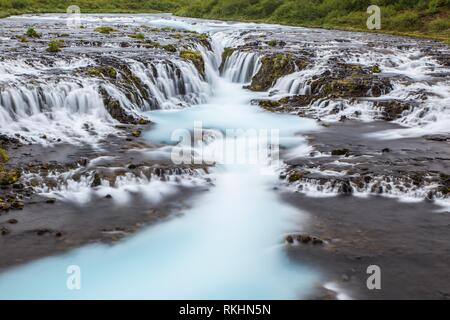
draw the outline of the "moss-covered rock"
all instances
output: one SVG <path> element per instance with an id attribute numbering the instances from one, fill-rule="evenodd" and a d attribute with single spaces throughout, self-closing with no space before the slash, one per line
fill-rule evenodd
<path id="1" fill-rule="evenodd" d="M 221 56 L 222 62 L 221 60 L 221 65 L 220 65 L 219 69 L 222 73 L 225 64 L 227 60 L 233 53 L 236 49 L 229 47 L 225 47 L 223 51 Z"/>
<path id="2" fill-rule="evenodd" d="M 103 34 L 111 34 L 109 33 L 114 32 L 118 31 L 113 28 L 109 26 L 101 26 L 96 28 L 95 27 L 95 31 Z"/>
<path id="3" fill-rule="evenodd" d="M 0 168 L 0 186 L 12 185 L 18 181 L 21 175 L 20 171 L 16 169 L 8 170 L 6 170 L 1 167 Z"/>
<path id="4" fill-rule="evenodd" d="M 145 35 L 141 33 L 137 33 L 133 34 L 130 34 L 129 37 L 140 40 L 144 40 L 145 39 Z"/>
<path id="5" fill-rule="evenodd" d="M 404 112 L 411 109 L 412 107 L 409 103 L 395 100 L 390 100 L 388 101 L 379 101 L 375 102 L 374 107 L 382 111 L 381 118 L 382 119 L 388 121 L 392 121 L 397 119 L 400 118 L 403 113 Z"/>
<path id="6" fill-rule="evenodd" d="M 309 84 L 311 88 L 311 93 L 320 97 L 341 98 L 365 97 L 370 96 L 377 97 L 392 90 L 392 86 L 389 80 L 378 76 L 372 73 L 370 68 L 365 68 L 360 65 L 341 63 L 337 63 L 329 67 L 330 69 L 317 76 L 313 77 Z"/>
<path id="7" fill-rule="evenodd" d="M 267 110 L 272 111 L 276 108 L 281 106 L 281 103 L 277 101 L 273 100 L 260 100 L 258 103 L 259 106 Z"/>
<path id="8" fill-rule="evenodd" d="M 306 60 L 299 58 L 294 57 L 291 53 L 281 53 L 273 55 L 268 55 L 264 56 L 261 60 L 261 67 L 257 73 L 253 78 L 251 84 L 249 88 L 254 91 L 265 91 L 269 89 L 275 82 L 279 78 L 294 72 L 299 69 L 304 69 L 307 63 Z"/>
<path id="9" fill-rule="evenodd" d="M 5 163 L 5 162 L 9 161 L 9 155 L 6 150 L 1 147 L 0 148 L 0 166 L 1 164 L 1 163 Z"/>
<path id="10" fill-rule="evenodd" d="M 136 137 L 140 137 L 142 132 L 139 130 L 135 130 L 131 132 L 131 134 L 132 136 L 138 138 Z"/>
<path id="11" fill-rule="evenodd" d="M 87 72 L 90 76 L 97 77 L 102 77 L 106 78 L 106 77 L 114 79 L 117 77 L 117 72 L 115 68 L 106 66 L 101 66 L 97 67 L 90 67 L 87 71 Z"/>
<path id="12" fill-rule="evenodd" d="M 165 44 L 167 45 L 163 45 L 160 47 L 166 51 L 173 53 L 175 53 L 177 50 L 176 46 L 172 44 Z"/>
<path id="13" fill-rule="evenodd" d="M 25 34 L 27 37 L 34 38 L 40 38 L 41 36 L 41 34 L 36 31 L 33 27 L 29 27 L 26 31 Z"/>
<path id="14" fill-rule="evenodd" d="M 51 40 L 48 45 L 47 52 L 53 53 L 57 53 L 58 52 L 62 50 L 60 49 L 62 46 L 61 42 L 57 40 Z"/>
<path id="15" fill-rule="evenodd" d="M 199 51 L 189 50 L 182 50 L 180 53 L 180 57 L 184 59 L 192 62 L 200 74 L 200 75 L 205 76 L 205 66 L 203 58 L 200 52 Z"/>

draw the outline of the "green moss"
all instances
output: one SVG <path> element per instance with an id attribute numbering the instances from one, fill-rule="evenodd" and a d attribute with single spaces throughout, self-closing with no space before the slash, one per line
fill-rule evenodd
<path id="1" fill-rule="evenodd" d="M 176 30 L 175 28 L 171 27 L 162 27 L 161 30 L 164 31 L 171 32 L 175 32 Z"/>
<path id="2" fill-rule="evenodd" d="M 205 67 L 203 58 L 200 52 L 199 51 L 189 50 L 182 50 L 180 53 L 180 57 L 186 60 L 188 60 L 192 62 L 200 74 L 203 76 L 205 75 Z"/>
<path id="3" fill-rule="evenodd" d="M 1 162 L 5 162 L 9 161 L 9 156 L 6 150 L 0 147 L 0 164 Z"/>
<path id="4" fill-rule="evenodd" d="M 20 38 L 19 36 L 19 42 L 23 43 L 27 43 L 28 41 L 28 40 L 25 36 L 21 36 Z"/>
<path id="5" fill-rule="evenodd" d="M 381 71 L 380 67 L 378 65 L 374 65 L 371 69 L 371 72 L 374 73 L 380 73 Z"/>
<path id="6" fill-rule="evenodd" d="M 102 26 L 95 28 L 95 31 L 103 34 L 110 34 L 111 32 L 115 32 L 117 31 L 113 28 L 109 26 Z"/>
<path id="7" fill-rule="evenodd" d="M 171 44 L 166 44 L 168 45 L 163 45 L 160 47 L 166 51 L 171 52 L 173 53 L 177 51 L 177 49 L 175 45 Z"/>
<path id="8" fill-rule="evenodd" d="M 48 46 L 47 51 L 51 53 L 56 53 L 60 51 L 61 42 L 56 40 L 53 40 L 49 42 Z"/>
<path id="9" fill-rule="evenodd" d="M 267 42 L 268 45 L 272 47 L 275 47 L 277 45 L 277 41 L 275 40 L 271 40 Z"/>
<path id="10" fill-rule="evenodd" d="M 115 79 L 117 76 L 117 71 L 112 67 L 92 67 L 88 69 L 87 72 L 90 76 L 99 77 L 107 77 Z"/>
<path id="11" fill-rule="evenodd" d="M 288 180 L 291 183 L 301 180 L 303 178 L 303 174 L 300 172 L 296 171 L 294 172 L 293 172 L 289 175 Z"/>
<path id="12" fill-rule="evenodd" d="M 31 38 L 40 38 L 41 36 L 42 35 L 38 33 L 33 27 L 29 27 L 26 32 L 25 35 Z"/>
<path id="13" fill-rule="evenodd" d="M 258 104 L 259 104 L 259 106 L 263 108 L 268 110 L 272 110 L 273 108 L 280 107 L 281 105 L 281 103 L 277 101 L 271 100 L 260 100 Z"/>
<path id="14" fill-rule="evenodd" d="M 141 136 L 141 131 L 139 130 L 135 130 L 134 131 L 133 130 L 131 134 L 133 137 L 137 137 L 136 138 Z"/>
<path id="15" fill-rule="evenodd" d="M 145 39 L 145 35 L 141 33 L 138 33 L 134 34 L 130 34 L 129 37 L 140 40 L 144 40 Z"/>
<path id="16" fill-rule="evenodd" d="M 112 67 L 111 66 L 108 70 L 108 75 L 110 78 L 114 78 L 114 80 L 117 76 L 117 71 Z"/>
<path id="17" fill-rule="evenodd" d="M 1 168 L 0 169 L 0 185 L 6 186 L 4 185 L 10 185 L 16 183 L 19 179 L 21 175 L 19 171 L 14 169 L 12 170 L 5 170 Z"/>
<path id="18" fill-rule="evenodd" d="M 227 47 L 225 48 L 224 49 L 222 53 L 222 63 L 223 63 L 232 55 L 235 50 L 234 48 Z"/>
<path id="19" fill-rule="evenodd" d="M 145 125 L 149 123 L 149 121 L 143 118 L 140 118 L 138 122 L 138 124 L 143 125 Z"/>
<path id="20" fill-rule="evenodd" d="M 95 67 L 90 67 L 92 68 L 89 68 L 87 72 L 88 72 L 88 74 L 92 76 L 101 77 L 102 75 L 102 73 L 100 69 Z"/>
<path id="21" fill-rule="evenodd" d="M 258 72 L 253 78 L 250 87 L 251 90 L 258 91 L 264 91 L 270 88 L 275 81 L 281 77 L 294 72 L 297 66 L 301 65 L 306 66 L 306 62 L 298 63 L 291 53 L 279 53 L 281 54 L 264 56 L 261 60 L 261 67 Z"/>

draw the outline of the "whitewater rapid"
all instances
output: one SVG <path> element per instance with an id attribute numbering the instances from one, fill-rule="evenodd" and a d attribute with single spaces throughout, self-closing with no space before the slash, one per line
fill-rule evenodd
<path id="1" fill-rule="evenodd" d="M 46 258 L 11 270 L 0 275 L 0 299 L 37 299 L 267 299 L 296 299 L 308 296 L 316 286 L 319 276 L 316 271 L 289 260 L 284 251 L 284 238 L 287 233 L 301 231 L 301 222 L 307 219 L 306 214 L 295 208 L 281 202 L 273 191 L 278 179 L 279 164 L 271 165 L 263 161 L 256 164 L 239 164 L 233 163 L 217 164 L 212 171 L 215 186 L 211 190 L 192 201 L 191 208 L 183 212 L 183 216 L 150 227 L 114 246 L 90 245 L 56 257 Z M 306 140 L 298 133 L 319 129 L 314 121 L 290 115 L 278 115 L 263 111 L 250 104 L 251 100 L 261 95 L 241 88 L 257 70 L 259 61 L 254 57 L 236 57 L 237 63 L 233 64 L 231 71 L 220 77 L 218 71 L 223 44 L 220 40 L 221 35 L 216 35 L 214 45 L 214 56 L 203 50 L 208 81 L 211 85 L 210 96 L 206 103 L 194 105 L 187 109 L 150 111 L 144 114 L 156 123 L 154 129 L 144 134 L 151 143 L 176 143 L 170 139 L 174 130 L 185 129 L 192 132 L 194 123 L 200 121 L 205 130 L 224 131 L 230 129 L 276 130 L 282 145 L 296 148 L 298 155 L 309 152 Z M 66 271 L 69 266 L 78 266 L 81 271 L 81 290 L 69 290 L 66 285 L 68 275 Z M 258 144 L 258 147 L 268 148 L 267 144 Z M 145 70 L 141 71 L 142 79 L 145 80 Z M 215 144 L 213 140 L 206 148 Z"/>

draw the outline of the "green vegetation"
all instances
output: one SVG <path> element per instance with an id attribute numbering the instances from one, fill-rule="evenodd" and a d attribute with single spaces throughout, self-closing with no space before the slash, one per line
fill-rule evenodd
<path id="1" fill-rule="evenodd" d="M 144 40 L 145 39 L 145 35 L 141 33 L 138 33 L 134 34 L 130 34 L 129 37 L 140 40 Z"/>
<path id="2" fill-rule="evenodd" d="M 117 77 L 117 72 L 115 68 L 111 67 L 90 67 L 87 71 L 87 72 L 90 76 L 102 78 L 103 77 L 108 77 L 114 79 Z"/>
<path id="3" fill-rule="evenodd" d="M 450 0 L 246 0 L 195 0 L 175 12 L 180 15 L 195 17 L 278 23 L 283 24 L 316 27 L 335 28 L 350 30 L 367 31 L 366 22 L 369 15 L 366 11 L 369 5 L 378 5 L 381 9 L 381 30 L 372 30 L 376 32 L 381 32 L 433 38 L 450 42 Z"/>
<path id="4" fill-rule="evenodd" d="M 200 52 L 199 51 L 189 50 L 182 50 L 180 53 L 180 57 L 181 57 L 186 60 L 188 60 L 192 62 L 200 74 L 203 76 L 205 75 L 205 67 L 203 58 Z"/>
<path id="5" fill-rule="evenodd" d="M 60 51 L 61 43 L 61 42 L 57 40 L 53 40 L 49 42 L 48 46 L 47 51 L 52 53 L 56 53 Z"/>
<path id="6" fill-rule="evenodd" d="M 0 186 L 9 185 L 17 182 L 20 177 L 20 172 L 14 169 L 8 170 L 4 168 L 4 164 L 9 161 L 10 157 L 6 150 L 1 147 L 0 148 Z M 4 208 L 1 203 L 0 202 L 0 209 Z M 1 202 L 1 198 L 0 201 Z"/>
<path id="7" fill-rule="evenodd" d="M 9 160 L 9 156 L 6 150 L 0 147 L 0 164 L 4 162 L 10 161 Z"/>
<path id="8" fill-rule="evenodd" d="M 95 28 L 95 31 L 103 34 L 110 34 L 111 32 L 115 32 L 116 30 L 114 28 L 107 26 L 102 26 Z"/>
<path id="9" fill-rule="evenodd" d="M 205 18 L 278 23 L 292 25 L 346 29 L 350 30 L 367 31 L 366 22 L 368 15 L 365 11 L 369 5 L 377 5 L 381 7 L 382 29 L 373 32 L 381 32 L 434 38 L 450 42 L 450 0 L 189 0 L 148 0 L 144 1 L 134 0 L 75 0 L 71 1 L 65 0 L 0 0 L 0 18 L 13 14 L 37 12 L 65 12 L 68 5 L 78 5 L 83 13 L 104 12 L 142 13 L 147 12 L 172 12 L 178 15 Z M 172 27 L 162 28 L 168 31 L 174 31 Z"/>
<path id="10" fill-rule="evenodd" d="M 26 32 L 25 34 L 27 37 L 34 38 L 40 38 L 41 36 L 33 27 L 29 27 Z"/>

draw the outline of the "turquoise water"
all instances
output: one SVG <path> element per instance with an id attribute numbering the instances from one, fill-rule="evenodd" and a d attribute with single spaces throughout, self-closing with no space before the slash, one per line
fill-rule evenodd
<path id="1" fill-rule="evenodd" d="M 8 271 L 0 275 L 0 299 L 222 299 L 296 299 L 307 295 L 317 282 L 320 275 L 313 270 L 288 260 L 283 250 L 283 240 L 286 233 L 301 230 L 301 224 L 307 217 L 303 212 L 280 201 L 273 189 L 277 181 L 276 166 L 260 162 L 254 164 L 242 164 L 230 163 L 218 164 L 212 171 L 215 185 L 207 192 L 197 197 L 183 215 L 162 223 L 150 226 L 114 246 L 98 245 L 89 245 L 58 256 L 42 259 Z M 249 103 L 259 95 L 242 89 L 242 84 L 235 84 L 217 76 L 213 81 L 214 93 L 208 103 L 181 110 L 169 111 L 152 111 L 148 115 L 156 125 L 144 135 L 151 143 L 175 143 L 171 138 L 174 131 L 183 129 L 192 130 L 195 122 L 201 122 L 204 129 L 213 129 L 223 132 L 229 129 L 277 130 L 282 145 L 291 147 L 300 154 L 309 150 L 301 133 L 317 129 L 316 122 L 294 116 L 269 113 Z M 66 285 L 68 275 L 65 270 L 72 265 L 80 266 L 80 290 L 69 290 Z M 206 148 L 218 142 L 213 140 Z"/>

